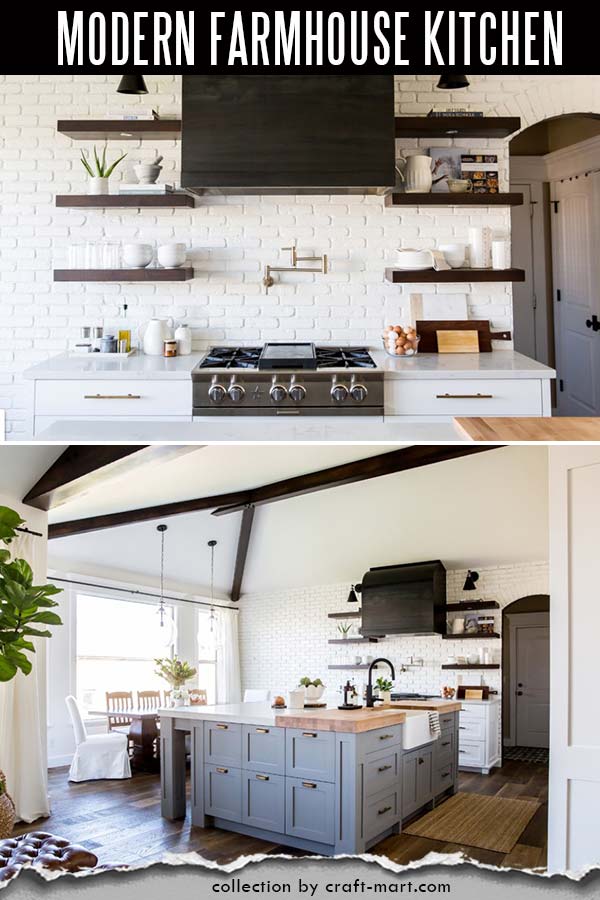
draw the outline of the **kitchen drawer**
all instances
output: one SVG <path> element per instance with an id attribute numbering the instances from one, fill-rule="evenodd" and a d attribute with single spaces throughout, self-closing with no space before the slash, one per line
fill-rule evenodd
<path id="1" fill-rule="evenodd" d="M 461 716 L 459 727 L 459 742 L 462 747 L 463 740 L 474 741 L 484 741 L 486 731 L 485 720 L 477 719 L 465 719 Z"/>
<path id="2" fill-rule="evenodd" d="M 264 773 L 285 774 L 285 728 L 243 725 L 242 764 L 243 768 Z"/>
<path id="3" fill-rule="evenodd" d="M 461 706 L 460 719 L 461 721 L 469 719 L 486 719 L 487 707 L 468 704 L 464 704 Z"/>
<path id="4" fill-rule="evenodd" d="M 132 417 L 154 415 L 175 416 L 192 414 L 192 380 L 146 380 L 124 379 L 120 380 L 73 380 L 37 381 L 35 391 L 35 416 L 57 416 Z"/>
<path id="5" fill-rule="evenodd" d="M 371 797 L 365 805 L 364 814 L 364 837 L 367 842 L 374 838 L 401 820 L 401 798 L 399 784 Z"/>
<path id="6" fill-rule="evenodd" d="M 449 764 L 453 759 L 455 750 L 455 739 L 454 732 L 443 732 L 434 745 L 434 767 L 438 767 Z"/>
<path id="7" fill-rule="evenodd" d="M 300 729 L 286 729 L 286 774 L 301 779 L 307 779 L 314 781 L 333 782 L 335 778 L 335 733 Z"/>
<path id="8" fill-rule="evenodd" d="M 384 749 L 401 744 L 402 728 L 401 724 L 385 728 L 381 728 L 366 732 L 361 735 L 361 748 L 363 752 L 368 753 Z"/>
<path id="9" fill-rule="evenodd" d="M 459 745 L 459 754 L 458 756 L 459 766 L 483 767 L 484 763 L 485 751 L 485 746 L 483 742 L 464 741 L 461 739 Z"/>
<path id="10" fill-rule="evenodd" d="M 368 754 L 365 760 L 364 773 L 365 797 L 369 797 L 393 786 L 398 780 L 400 775 L 401 755 L 401 748 L 384 750 Z"/>
<path id="11" fill-rule="evenodd" d="M 334 817 L 334 784 L 304 779 L 286 777 L 286 826 L 285 831 L 288 835 L 327 844 L 333 844 L 335 840 Z"/>
<path id="12" fill-rule="evenodd" d="M 542 416 L 542 392 L 540 379 L 474 379 L 424 380 L 388 379 L 385 386 L 385 415 L 443 416 Z"/>
<path id="13" fill-rule="evenodd" d="M 444 713 L 439 715 L 440 728 L 442 732 L 454 731 L 455 725 L 455 719 L 456 713 Z"/>
<path id="14" fill-rule="evenodd" d="M 243 791 L 242 804 L 242 823 L 248 825 L 267 830 L 281 833 L 285 832 L 285 778 L 280 775 L 275 775 L 264 772 L 253 772 L 243 771 L 242 776 Z"/>
<path id="15" fill-rule="evenodd" d="M 436 796 L 444 792 L 454 784 L 454 764 L 450 762 L 446 765 L 439 768 L 434 774 L 434 787 L 433 794 Z"/>
<path id="16" fill-rule="evenodd" d="M 205 766 L 205 812 L 209 815 L 240 823 L 242 819 L 242 770 L 223 766 Z"/>
<path id="17" fill-rule="evenodd" d="M 241 768 L 242 754 L 242 724 L 206 721 L 204 728 L 204 740 L 205 762 L 221 766 L 229 766 Z"/>

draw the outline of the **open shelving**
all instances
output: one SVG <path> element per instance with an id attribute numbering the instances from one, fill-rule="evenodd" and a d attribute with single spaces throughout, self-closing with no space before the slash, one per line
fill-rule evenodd
<path id="1" fill-rule="evenodd" d="M 495 601 L 488 601 L 479 600 L 475 601 L 471 601 L 451 603 L 445 605 L 446 612 L 452 612 L 473 611 L 480 610 L 499 609 L 499 603 Z"/>
<path id="2" fill-rule="evenodd" d="M 444 664 L 440 667 L 445 670 L 473 670 L 477 669 L 496 670 L 500 669 L 500 664 Z"/>
<path id="3" fill-rule="evenodd" d="M 433 283 L 516 282 L 525 282 L 525 270 L 516 268 L 504 269 L 497 269 L 457 268 L 439 271 L 433 269 L 419 270 L 405 270 L 393 268 L 386 268 L 385 273 L 386 281 L 397 284 L 406 283 Z"/>
<path id="4" fill-rule="evenodd" d="M 450 137 L 487 139 L 496 138 L 506 138 L 520 129 L 521 121 L 519 117 L 490 117 L 460 116 L 429 117 L 421 116 L 401 116 L 395 118 L 395 138 L 446 138 Z"/>
<path id="5" fill-rule="evenodd" d="M 374 637 L 353 637 L 355 638 L 329 639 L 327 644 L 334 644 L 338 645 L 349 644 L 372 643 L 376 643 L 382 638 Z"/>
<path id="6" fill-rule="evenodd" d="M 442 640 L 447 640 L 479 639 L 498 639 L 502 636 L 498 633 L 495 632 L 491 633 L 470 633 L 454 634 L 450 633 L 446 634 L 442 634 Z"/>
<path id="7" fill-rule="evenodd" d="M 98 195 L 76 194 L 56 195 L 55 204 L 57 208 L 114 209 L 119 208 L 167 208 L 171 209 L 182 208 L 194 208 L 195 204 L 193 196 L 180 192 L 171 192 L 164 194 L 118 194 Z"/>
<path id="8" fill-rule="evenodd" d="M 194 271 L 192 267 L 162 268 L 103 269 L 54 269 L 54 282 L 177 282 L 191 280 L 194 276 Z"/>
<path id="9" fill-rule="evenodd" d="M 328 668 L 330 670 L 367 670 L 371 667 L 370 664 L 362 664 L 358 665 L 354 664 L 337 664 L 333 665 L 329 665 Z M 379 667 L 375 666 L 372 668 L 376 669 Z"/>
<path id="10" fill-rule="evenodd" d="M 329 613 L 327 618 L 336 619 L 347 619 L 360 618 L 362 615 L 362 611 L 361 609 L 346 613 Z"/>
<path id="11" fill-rule="evenodd" d="M 110 139 L 129 140 L 177 140 L 181 138 L 182 123 L 180 119 L 132 120 L 75 119 L 73 120 L 58 120 L 57 125 L 57 131 L 73 140 L 105 141 Z"/>
<path id="12" fill-rule="evenodd" d="M 410 193 L 392 192 L 385 196 L 385 207 L 412 206 L 465 206 L 476 207 L 499 206 L 518 206 L 524 204 L 523 194 L 514 192 L 489 194 L 459 193 Z"/>

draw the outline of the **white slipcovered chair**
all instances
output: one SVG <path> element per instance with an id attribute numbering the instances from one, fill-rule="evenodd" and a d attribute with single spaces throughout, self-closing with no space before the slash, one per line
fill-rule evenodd
<path id="1" fill-rule="evenodd" d="M 270 698 L 270 691 L 263 689 L 246 689 L 244 692 L 243 702 L 267 702 Z"/>
<path id="2" fill-rule="evenodd" d="M 128 739 L 126 734 L 115 732 L 97 735 L 88 735 L 77 701 L 73 696 L 68 696 L 65 700 L 74 731 L 76 748 L 69 774 L 69 780 L 75 782 L 105 779 L 123 779 L 132 777 L 128 751 Z"/>

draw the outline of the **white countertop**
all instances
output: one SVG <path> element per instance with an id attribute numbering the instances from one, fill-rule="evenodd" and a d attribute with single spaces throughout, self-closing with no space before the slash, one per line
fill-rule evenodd
<path id="1" fill-rule="evenodd" d="M 370 350 L 379 370 L 389 379 L 457 379 L 468 378 L 489 379 L 498 378 L 519 379 L 528 378 L 551 379 L 556 377 L 555 370 L 512 350 L 497 350 L 490 353 L 470 354 L 422 354 L 409 359 L 389 357 L 383 350 Z M 114 379 L 126 378 L 131 379 L 156 380 L 172 379 L 189 380 L 191 371 L 204 355 L 203 352 L 167 359 L 138 353 L 122 359 L 113 357 L 107 358 L 99 353 L 75 356 L 62 354 L 30 367 L 23 373 L 25 378 L 45 380 Z"/>
<path id="2" fill-rule="evenodd" d="M 303 417 L 292 421 L 269 417 L 232 417 L 207 418 L 188 422 L 148 421 L 136 422 L 130 419 L 108 421 L 60 420 L 35 436 L 34 441 L 49 442 L 122 442 L 137 443 L 160 442 L 200 443 L 215 442 L 312 442 L 316 441 L 364 443 L 383 442 L 397 443 L 447 442 L 468 441 L 458 435 L 452 423 L 406 423 L 399 417 L 389 417 L 384 421 L 382 417 Z"/>
<path id="3" fill-rule="evenodd" d="M 203 720 L 276 727 L 275 717 L 287 714 L 296 715 L 304 710 L 276 710 L 271 708 L 270 702 L 255 702 L 200 706 L 184 706 L 172 708 L 159 709 L 158 713 L 161 717 L 170 718 L 187 718 L 193 720 Z"/>

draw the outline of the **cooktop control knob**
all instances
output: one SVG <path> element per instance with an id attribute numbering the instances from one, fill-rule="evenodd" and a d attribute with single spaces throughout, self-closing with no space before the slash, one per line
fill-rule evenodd
<path id="1" fill-rule="evenodd" d="M 227 394 L 225 387 L 217 382 L 213 382 L 213 383 L 209 389 L 208 392 L 209 399 L 215 403 L 220 403 L 226 398 Z"/>
<path id="2" fill-rule="evenodd" d="M 277 403 L 281 402 L 285 400 L 287 396 L 287 390 L 283 384 L 274 383 L 270 390 L 270 396 L 273 401 Z"/>
<path id="3" fill-rule="evenodd" d="M 345 384 L 339 383 L 333 383 L 331 390 L 331 396 L 333 400 L 337 402 L 341 402 L 347 399 L 348 395 L 348 389 Z"/>
<path id="4" fill-rule="evenodd" d="M 240 384 L 235 381 L 233 378 L 227 392 L 230 398 L 233 402 L 238 403 L 242 401 L 245 395 L 245 388 Z"/>
<path id="5" fill-rule="evenodd" d="M 368 394 L 368 391 L 365 385 L 361 383 L 358 383 L 351 385 L 350 394 L 354 401 L 361 402 L 365 400 Z"/>
<path id="6" fill-rule="evenodd" d="M 306 396 L 306 388 L 301 384 L 293 382 L 290 386 L 289 391 L 289 395 L 291 399 L 295 402 L 301 402 Z"/>

